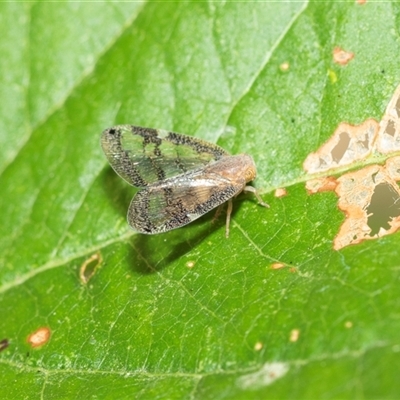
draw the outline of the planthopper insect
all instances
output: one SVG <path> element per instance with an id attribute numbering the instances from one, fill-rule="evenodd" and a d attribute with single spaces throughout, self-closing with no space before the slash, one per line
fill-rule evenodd
<path id="1" fill-rule="evenodd" d="M 256 168 L 252 157 L 246 154 L 230 155 L 221 147 L 197 138 L 163 130 L 126 125 L 118 125 L 102 132 L 101 145 L 106 156 L 114 171 L 130 184 L 140 189 L 131 202 L 127 217 L 129 225 L 138 232 L 146 234 L 162 233 L 188 224 L 213 209 L 228 201 L 226 224 L 226 237 L 229 237 L 229 226 L 232 209 L 232 198 L 244 191 L 253 192 L 261 206 L 268 207 L 262 200 L 254 187 L 245 185 L 256 177 Z"/>

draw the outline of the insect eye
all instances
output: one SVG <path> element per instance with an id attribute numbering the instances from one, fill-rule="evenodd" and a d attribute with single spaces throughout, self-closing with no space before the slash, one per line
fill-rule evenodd
<path id="1" fill-rule="evenodd" d="M 251 167 L 250 167 L 246 169 L 245 176 L 247 182 L 248 182 L 252 181 L 255 177 L 256 176 L 255 169 Z"/>

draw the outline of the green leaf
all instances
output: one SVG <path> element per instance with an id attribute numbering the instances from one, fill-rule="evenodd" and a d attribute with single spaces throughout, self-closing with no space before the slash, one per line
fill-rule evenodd
<path id="1" fill-rule="evenodd" d="M 77 2 L 17 2 L 0 4 L 1 35 L 0 202 L 0 338 L 9 340 L 0 355 L 2 397 L 58 399 L 89 398 L 203 399 L 316 398 L 396 398 L 400 390 L 397 372 L 400 366 L 398 234 L 335 251 L 331 245 L 345 217 L 338 209 L 334 193 L 307 194 L 304 184 L 308 177 L 302 169 L 303 160 L 329 137 L 341 120 L 356 124 L 370 117 L 380 119 L 399 80 L 399 4 L 371 2 L 362 5 L 350 0 L 346 2 Z M 240 195 L 234 202 L 230 239 L 225 239 L 224 214 L 213 225 L 212 214 L 171 233 L 153 236 L 136 235 L 126 224 L 126 212 L 135 190 L 124 183 L 110 168 L 98 142 L 104 128 L 124 123 L 167 129 L 199 137 L 219 144 L 232 154 L 244 152 L 252 155 L 259 170 L 255 185 L 271 209 L 260 207 L 251 195 Z M 333 63 L 332 51 L 337 46 L 356 54 L 346 67 Z M 43 327 L 51 330 L 49 342 L 33 348 L 31 334 Z M 288 196 L 275 198 L 274 189 L 286 187 Z"/>

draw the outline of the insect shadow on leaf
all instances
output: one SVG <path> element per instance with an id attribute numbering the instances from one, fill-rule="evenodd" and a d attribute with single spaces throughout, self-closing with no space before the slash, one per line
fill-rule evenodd
<path id="1" fill-rule="evenodd" d="M 186 254 L 191 252 L 195 248 L 204 240 L 208 238 L 211 229 L 215 229 L 209 224 L 202 224 L 200 220 L 197 224 L 202 225 L 199 229 L 188 230 L 183 233 L 175 230 L 167 233 L 161 236 L 159 235 L 152 236 L 136 235 L 130 239 L 131 251 L 128 259 L 131 260 L 131 269 L 142 274 L 151 274 L 162 270 L 175 260 L 182 258 Z"/>
<path id="2" fill-rule="evenodd" d="M 103 191 L 111 206 L 122 216 L 126 216 L 126 211 L 134 195 L 137 190 L 116 175 L 112 168 L 108 167 L 102 171 L 100 178 L 102 182 Z"/>

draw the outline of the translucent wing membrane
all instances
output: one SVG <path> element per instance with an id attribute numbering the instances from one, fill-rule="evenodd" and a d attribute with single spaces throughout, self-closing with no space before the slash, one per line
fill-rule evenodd
<path id="1" fill-rule="evenodd" d="M 217 174 L 205 174 L 202 169 L 186 174 L 178 178 L 167 179 L 163 183 L 152 185 L 138 192 L 131 202 L 128 213 L 128 221 L 131 227 L 140 233 L 151 234 L 159 233 L 171 230 L 185 225 L 205 214 L 207 212 L 228 200 L 243 190 L 244 182 L 233 182 Z"/>
<path id="2" fill-rule="evenodd" d="M 140 233 L 153 234 L 164 232 L 183 226 L 198 218 L 214 208 L 231 199 L 242 191 L 252 189 L 245 185 L 256 177 L 256 167 L 251 156 L 244 154 L 232 156 L 218 146 L 193 137 L 162 130 L 125 125 L 121 125 L 107 129 L 102 133 L 101 142 L 104 151 L 113 169 L 130 184 L 142 188 L 133 199 L 128 210 L 128 221 L 131 227 Z M 227 212 L 226 235 L 228 237 L 231 208 L 231 201 Z M 262 206 L 267 206 L 253 190 Z"/>
<path id="3" fill-rule="evenodd" d="M 153 183 L 162 181 L 194 170 L 211 162 L 228 155 L 226 151 L 218 146 L 196 138 L 167 131 L 126 125 L 120 125 L 105 130 L 102 135 L 101 140 L 102 147 L 113 169 L 124 179 L 129 183 L 137 187 L 145 187 Z"/>

